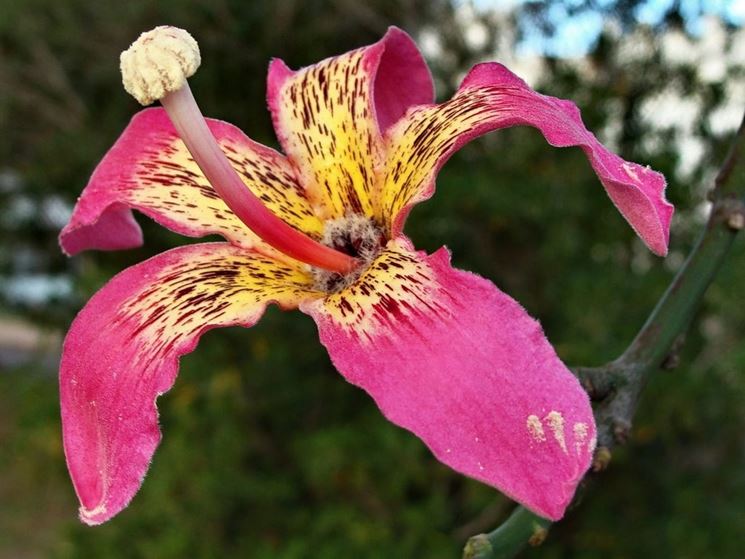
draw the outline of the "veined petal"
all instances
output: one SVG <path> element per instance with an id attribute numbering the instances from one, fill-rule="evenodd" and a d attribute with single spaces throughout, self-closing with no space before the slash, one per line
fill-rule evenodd
<path id="1" fill-rule="evenodd" d="M 334 364 L 348 381 L 368 391 L 388 419 L 418 435 L 439 460 L 460 472 L 494 486 L 542 516 L 556 520 L 562 516 L 591 461 L 596 433 L 590 402 L 578 382 L 557 357 L 538 324 L 516 302 L 481 277 L 451 268 L 445 248 L 430 257 L 412 251 L 400 241 L 393 241 L 354 285 L 325 299 L 303 302 L 300 308 L 314 318 Z"/>
<path id="2" fill-rule="evenodd" d="M 319 214 L 326 218 L 340 217 L 350 213 L 359 213 L 375 217 L 379 195 L 376 172 L 382 160 L 381 133 L 402 116 L 410 106 L 433 101 L 432 77 L 416 46 L 407 34 L 396 28 L 391 28 L 381 41 L 293 72 L 281 60 L 275 59 L 270 66 L 268 80 L 268 101 L 277 134 L 283 148 L 299 169 L 299 175 Z"/>
<path id="3" fill-rule="evenodd" d="M 121 136 L 99 164 L 77 203 L 70 221 L 59 236 L 63 251 L 71 255 L 89 248 L 108 250 L 136 247 L 142 243 L 142 235 L 128 208 L 137 209 L 175 232 L 194 237 L 217 233 L 235 244 L 248 248 L 267 246 L 240 221 L 218 196 L 191 157 L 163 108 L 145 109 L 135 115 Z M 208 119 L 210 129 L 248 187 L 259 196 L 270 210 L 294 227 L 313 237 L 319 237 L 323 226 L 314 214 L 302 188 L 296 180 L 293 168 L 282 155 L 251 140 L 235 127 L 225 122 Z"/>
<path id="4" fill-rule="evenodd" d="M 673 207 L 664 197 L 665 180 L 662 175 L 643 166 L 625 161 L 605 148 L 583 125 L 578 108 L 571 102 L 539 94 L 499 63 L 488 63 L 475 66 L 464 80 L 455 96 L 444 104 L 416 107 L 391 129 L 386 139 L 387 167 L 382 206 L 393 237 L 402 230 L 405 219 L 413 205 L 433 195 L 435 174 L 452 153 L 473 138 L 496 129 L 520 125 L 536 127 L 551 145 L 558 147 L 580 146 L 613 202 L 631 226 L 654 253 L 666 255 Z"/>
<path id="5" fill-rule="evenodd" d="M 303 299 L 321 296 L 312 289 L 312 279 L 306 271 L 226 243 L 209 243 L 186 246 L 163 253 L 120 273 L 102 288 L 76 317 L 64 342 L 60 373 L 60 390 L 64 446 L 69 470 L 81 504 L 81 519 L 88 524 L 100 524 L 124 508 L 139 488 L 160 439 L 155 399 L 171 387 L 177 374 L 179 357 L 194 349 L 202 333 L 214 327 L 234 325 L 251 326 L 259 319 L 268 303 L 274 302 L 285 308 L 296 306 Z"/>

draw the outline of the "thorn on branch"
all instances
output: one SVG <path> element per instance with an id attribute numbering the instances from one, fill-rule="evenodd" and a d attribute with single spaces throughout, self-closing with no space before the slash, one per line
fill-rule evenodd
<path id="1" fill-rule="evenodd" d="M 604 400 L 609 397 L 616 387 L 617 383 L 617 379 L 612 370 L 606 367 L 577 367 L 573 368 L 573 372 L 578 378 L 582 387 L 594 402 L 599 402 Z"/>
<path id="2" fill-rule="evenodd" d="M 582 376 L 580 379 L 580 383 L 582 387 L 588 394 L 591 399 L 596 401 L 601 400 L 605 397 L 605 394 L 600 394 L 595 385 L 593 379 L 589 376 Z"/>
<path id="3" fill-rule="evenodd" d="M 721 192 L 725 190 L 726 184 L 742 156 L 743 139 L 745 136 L 745 114 L 732 142 L 730 150 L 715 179 L 713 191 L 711 193 L 713 199 Z"/>
<path id="4" fill-rule="evenodd" d="M 671 352 L 665 359 L 661 365 L 661 368 L 665 370 L 670 370 L 674 369 L 678 367 L 680 363 L 680 356 L 678 352 Z"/>
<path id="5" fill-rule="evenodd" d="M 473 536 L 468 539 L 463 552 L 462 559 L 478 559 L 482 557 L 489 557 L 492 551 L 492 546 L 486 534 L 479 534 L 474 536 Z"/>
<path id="6" fill-rule="evenodd" d="M 659 367 L 664 370 L 671 370 L 677 368 L 680 363 L 680 352 L 685 343 L 686 335 L 686 331 L 683 331 L 674 341 L 668 354 Z"/>
<path id="7" fill-rule="evenodd" d="M 604 446 L 601 446 L 596 449 L 593 459 L 592 466 L 592 472 L 598 473 L 606 470 L 612 458 L 612 454 L 609 448 Z"/>
<path id="8" fill-rule="evenodd" d="M 734 211 L 728 216 L 727 221 L 727 226 L 734 231 L 739 231 L 745 228 L 745 211 L 743 208 L 739 208 L 739 211 Z"/>
<path id="9" fill-rule="evenodd" d="M 548 528 L 535 524 L 533 533 L 528 540 L 528 544 L 532 547 L 537 547 L 544 543 L 548 535 Z"/>
<path id="10" fill-rule="evenodd" d="M 741 231 L 745 226 L 745 200 L 739 198 L 730 194 L 731 195 L 721 196 L 714 199 L 714 207 L 712 210 L 712 221 L 716 223 L 723 223 L 726 228 L 735 233 Z"/>
<path id="11" fill-rule="evenodd" d="M 615 418 L 613 421 L 613 435 L 616 442 L 620 445 L 624 445 L 629 440 L 631 431 L 631 424 L 628 420 L 621 418 Z"/>

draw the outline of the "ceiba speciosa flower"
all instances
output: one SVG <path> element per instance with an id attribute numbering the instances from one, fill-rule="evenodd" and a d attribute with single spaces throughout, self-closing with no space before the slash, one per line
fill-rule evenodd
<path id="1" fill-rule="evenodd" d="M 141 245 L 143 236 L 130 211 L 138 210 L 173 231 L 192 237 L 219 234 L 226 242 L 193 244 L 165 252 L 121 272 L 96 293 L 74 320 L 64 344 L 60 375 L 64 449 L 84 522 L 98 525 L 122 510 L 138 490 L 161 437 L 155 400 L 175 383 L 179 357 L 192 351 L 206 329 L 232 325 L 253 326 L 270 303 L 310 314 L 336 368 L 349 382 L 366 390 L 390 421 L 415 433 L 441 462 L 464 474 L 495 487 L 545 518 L 560 519 L 592 459 L 596 430 L 588 397 L 544 336 L 540 325 L 516 302 L 483 277 L 451 267 L 447 248 L 430 255 L 416 250 L 402 231 L 411 207 L 433 195 L 436 175 L 449 156 L 470 139 L 499 128 L 525 124 L 537 128 L 553 147 L 580 146 L 616 207 L 654 253 L 666 253 L 672 207 L 664 198 L 665 181 L 661 174 L 613 155 L 584 127 L 575 104 L 536 93 L 500 63 L 475 65 L 451 99 L 434 105 L 431 74 L 412 39 L 394 27 L 378 42 L 293 72 L 280 59 L 270 62 L 267 99 L 283 154 L 255 143 L 233 125 L 202 117 L 186 81 L 200 64 L 198 45 L 185 31 L 163 26 L 141 36 L 120 59 L 126 89 L 145 105 L 159 99 L 163 107 L 139 111 L 97 167 L 59 238 L 64 251 L 71 255 L 87 249 L 124 249 Z"/>

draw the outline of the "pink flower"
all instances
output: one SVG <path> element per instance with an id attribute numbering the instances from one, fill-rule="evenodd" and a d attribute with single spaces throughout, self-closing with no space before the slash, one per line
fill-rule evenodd
<path id="1" fill-rule="evenodd" d="M 475 65 L 451 100 L 434 105 L 431 75 L 413 41 L 394 27 L 379 42 L 294 72 L 275 59 L 268 70 L 268 102 L 284 155 L 256 143 L 230 124 L 209 119 L 208 127 L 248 191 L 312 246 L 326 245 L 343 264 L 311 266 L 291 256 L 270 238 L 274 229 L 248 228 L 251 218 L 233 212 L 244 200 L 230 199 L 199 169 L 163 108 L 139 112 L 95 170 L 59 240 L 68 255 L 90 248 L 109 250 L 140 246 L 143 236 L 130 211 L 135 208 L 173 231 L 193 237 L 219 233 L 227 242 L 193 244 L 165 252 L 120 273 L 95 294 L 74 321 L 64 343 L 60 379 L 64 444 L 68 465 L 81 505 L 81 520 L 92 525 L 104 522 L 123 509 L 139 489 L 160 437 L 155 400 L 175 383 L 179 357 L 193 350 L 204 331 L 220 326 L 256 324 L 269 303 L 310 314 L 335 366 L 348 381 L 367 391 L 390 421 L 415 433 L 440 461 L 462 473 L 497 488 L 542 516 L 559 519 L 592 460 L 596 430 L 588 398 L 546 339 L 539 325 L 521 306 L 486 279 L 451 267 L 445 247 L 430 255 L 416 251 L 402 232 L 410 208 L 433 195 L 435 176 L 450 155 L 470 139 L 499 128 L 525 124 L 537 128 L 552 146 L 580 146 L 616 207 L 654 253 L 666 253 L 672 208 L 664 198 L 665 179 L 658 173 L 610 154 L 584 126 L 575 104 L 536 93 L 502 65 L 491 63 Z"/>

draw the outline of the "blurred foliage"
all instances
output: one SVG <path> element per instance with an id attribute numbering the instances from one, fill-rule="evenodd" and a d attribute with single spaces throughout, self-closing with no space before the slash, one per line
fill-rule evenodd
<path id="1" fill-rule="evenodd" d="M 468 535 L 491 528 L 509 512 L 509 503 L 492 490 L 441 467 L 415 438 L 386 422 L 366 395 L 343 382 L 330 364 L 309 318 L 272 309 L 252 331 L 231 329 L 208 332 L 195 353 L 182 359 L 182 372 L 175 388 L 159 400 L 164 437 L 143 488 L 126 511 L 108 524 L 91 530 L 75 521 L 76 500 L 66 474 L 60 441 L 55 371 L 34 362 L 0 370 L 0 557 L 265 557 L 280 558 L 412 557 L 455 558 Z M 0 312 L 25 317 L 45 329 L 63 330 L 91 293 L 122 268 L 184 241 L 141 218 L 147 246 L 129 252 L 85 254 L 69 260 L 59 254 L 55 234 L 95 164 L 138 108 L 119 87 L 118 55 L 141 31 L 165 22 L 189 28 L 200 41 L 204 64 L 190 84 L 205 113 L 237 124 L 258 141 L 276 146 L 263 95 L 268 58 L 278 55 L 294 68 L 378 39 L 390 24 L 437 34 L 441 51 L 432 59 L 442 98 L 470 65 L 486 57 L 500 38 L 513 36 L 522 18 L 549 18 L 552 2 L 530 3 L 515 14 L 499 16 L 440 1 L 408 0 L 328 0 L 265 2 L 163 0 L 159 2 L 0 1 L 0 286 L 37 275 L 72 279 L 73 291 L 33 302 L 3 293 Z M 696 65 L 669 62 L 659 44 L 664 33 L 687 33 L 675 3 L 656 28 L 637 25 L 633 16 L 636 3 L 626 0 L 601 7 L 623 25 L 608 26 L 585 61 L 545 58 L 539 89 L 578 101 L 586 123 L 626 157 L 652 165 L 670 177 L 669 197 L 678 205 L 670 256 L 665 262 L 650 256 L 609 202 L 580 151 L 550 149 L 533 129 L 507 130 L 475 142 L 452 158 L 439 177 L 437 196 L 413 211 L 407 230 L 419 247 L 432 251 L 447 242 L 456 265 L 491 278 L 540 319 L 561 357 L 568 363 L 591 365 L 610 360 L 627 345 L 680 263 L 701 222 L 703 191 L 726 146 L 728 135 L 711 127 L 711 116 L 729 100 L 727 81 L 742 76 L 742 67 L 730 66 L 722 80 L 703 79 Z M 745 519 L 745 355 L 742 287 L 745 283 L 745 247 L 740 240 L 691 329 L 678 371 L 660 373 L 647 389 L 630 446 L 618 453 L 611 469 L 579 508 L 554 528 L 547 546 L 527 553 L 529 557 L 741 557 Z M 699 108 L 692 129 L 654 125 L 648 103 L 672 88 Z M 704 151 L 687 171 L 680 140 L 699 138 Z M 468 25 L 485 25 L 487 39 L 477 46 L 465 39 Z M 706 37 L 687 37 L 694 46 Z"/>

